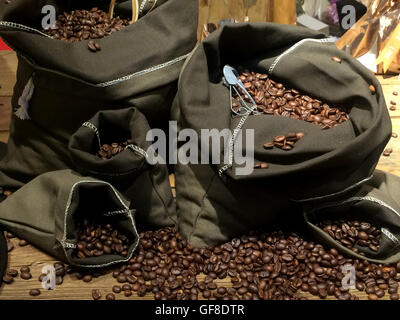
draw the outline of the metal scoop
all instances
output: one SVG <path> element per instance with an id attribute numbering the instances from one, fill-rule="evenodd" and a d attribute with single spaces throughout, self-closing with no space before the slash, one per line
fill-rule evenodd
<path id="1" fill-rule="evenodd" d="M 251 113 L 256 110 L 256 104 L 254 100 L 245 88 L 242 82 L 238 78 L 238 72 L 232 67 L 228 65 L 224 65 L 223 72 L 226 85 L 229 86 L 230 92 L 230 107 L 232 111 L 235 115 L 243 116 Z M 239 97 L 241 101 L 241 106 L 239 106 L 239 110 L 237 111 L 233 108 L 232 95 L 232 90 L 234 90 Z M 236 86 L 238 86 L 250 100 L 252 104 L 252 106 L 245 102 L 242 96 L 238 90 L 237 90 Z"/>

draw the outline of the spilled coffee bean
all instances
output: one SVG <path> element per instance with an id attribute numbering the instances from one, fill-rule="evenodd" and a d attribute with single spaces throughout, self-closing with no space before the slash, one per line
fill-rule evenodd
<path id="1" fill-rule="evenodd" d="M 78 240 L 75 256 L 81 259 L 89 257 L 95 257 L 104 255 L 113 254 L 124 256 L 127 256 L 130 243 L 130 240 L 124 235 L 114 228 L 111 224 L 105 223 L 95 223 L 86 219 L 77 223 L 77 230 Z M 87 275 L 86 282 L 90 281 L 88 277 Z"/>
<path id="2" fill-rule="evenodd" d="M 379 251 L 379 247 L 381 236 L 381 230 L 367 222 L 353 221 L 342 221 L 344 220 L 332 221 L 328 220 L 323 222 L 318 223 L 317 226 L 319 227 L 337 241 L 348 248 L 353 250 L 361 255 L 365 255 L 364 253 L 359 251 L 356 247 L 357 244 L 360 247 L 365 247 L 375 252 Z"/>
<path id="3" fill-rule="evenodd" d="M 282 84 L 274 81 L 266 74 L 245 71 L 238 77 L 242 82 L 248 92 L 253 98 L 257 105 L 258 112 L 262 112 L 267 115 L 278 115 L 303 120 L 320 126 L 324 129 L 332 128 L 349 119 L 348 110 L 345 108 L 340 108 L 332 107 L 322 101 L 300 93 L 298 90 L 287 88 Z M 238 95 L 234 95 L 235 100 L 233 104 L 233 108 L 238 108 L 239 104 Z M 239 87 L 238 89 L 243 95 L 246 102 L 251 103 L 250 99 L 244 95 L 244 93 Z"/>
<path id="4" fill-rule="evenodd" d="M 92 291 L 92 298 L 95 300 L 97 300 L 101 299 L 102 296 L 100 291 L 99 289 L 95 289 L 93 290 Z"/>
<path id="5" fill-rule="evenodd" d="M 39 296 L 41 293 L 40 289 L 33 289 L 29 291 L 29 295 L 32 296 Z"/>

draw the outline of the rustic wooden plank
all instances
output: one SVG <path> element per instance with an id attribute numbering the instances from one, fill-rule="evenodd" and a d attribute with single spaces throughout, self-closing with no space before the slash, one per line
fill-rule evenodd
<path id="1" fill-rule="evenodd" d="M 241 22 L 245 21 L 254 22 L 267 22 L 267 21 L 280 23 L 295 24 L 296 20 L 296 5 L 294 0 L 199 0 L 199 16 L 198 39 L 200 39 L 201 31 L 204 25 L 208 23 L 218 23 L 220 20 L 229 18 L 237 20 Z"/>
<path id="2" fill-rule="evenodd" d="M 400 117 L 398 118 L 392 118 L 393 132 L 397 133 L 399 136 L 398 138 L 391 138 L 386 148 L 393 148 L 393 153 L 388 157 L 382 155 L 378 164 L 377 168 L 381 170 L 395 174 L 400 176 Z"/>
<path id="3" fill-rule="evenodd" d="M 112 286 L 116 285 L 120 285 L 111 275 L 112 269 L 109 273 L 94 279 L 88 283 L 78 280 L 76 274 L 69 274 L 64 277 L 64 283 L 54 290 L 48 291 L 42 289 L 41 284 L 37 279 L 42 272 L 42 268 L 47 265 L 51 265 L 57 261 L 29 245 L 21 248 L 17 244 L 19 239 L 12 239 L 15 249 L 11 252 L 8 265 L 8 269 L 15 269 L 19 270 L 23 265 L 29 265 L 33 277 L 29 280 L 23 280 L 18 276 L 11 285 L 4 285 L 0 290 L 0 300 L 10 300 L 14 299 L 23 300 L 92 300 L 91 293 L 93 289 L 99 289 L 102 294 L 102 299 L 104 299 L 105 295 L 112 292 Z M 153 294 L 148 294 L 144 297 L 140 297 L 134 292 L 132 296 L 127 298 L 122 294 L 116 294 L 117 300 L 149 300 L 153 299 Z M 33 297 L 29 296 L 29 290 L 37 288 L 41 289 L 42 294 L 37 297 Z M 220 286 L 230 287 L 231 283 L 229 278 L 215 281 Z M 352 293 L 360 297 L 360 299 L 367 299 L 366 292 L 359 292 L 355 290 L 351 290 Z M 309 299 L 317 299 L 319 298 L 303 292 L 303 295 Z M 199 275 L 197 279 L 202 280 L 205 275 Z M 334 297 L 328 297 L 327 300 L 334 300 Z M 387 293 L 384 299 L 388 299 Z"/>
<path id="4" fill-rule="evenodd" d="M 11 116 L 11 97 L 1 97 L 0 95 L 0 131 L 8 131 L 9 129 L 10 122 Z"/>
<path id="5" fill-rule="evenodd" d="M 0 132 L 0 142 L 2 142 L 6 143 L 8 140 L 9 134 L 10 133 L 6 131 L 4 132 Z"/>
<path id="6" fill-rule="evenodd" d="M 17 60 L 16 54 L 12 51 L 0 51 L 0 96 L 11 96 L 13 92 L 13 88 L 16 80 Z"/>

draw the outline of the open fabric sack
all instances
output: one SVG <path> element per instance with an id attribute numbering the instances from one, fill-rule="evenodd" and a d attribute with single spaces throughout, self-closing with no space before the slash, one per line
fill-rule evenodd
<path id="1" fill-rule="evenodd" d="M 326 246 L 336 248 L 347 255 L 361 259 L 366 259 L 376 263 L 396 263 L 400 261 L 400 177 L 391 174 L 376 170 L 372 179 L 363 185 L 360 190 L 344 197 L 326 202 L 322 204 L 310 204 L 305 207 L 304 216 L 305 220 L 310 231 L 319 242 L 328 245 Z M 355 220 L 367 222 L 381 230 L 381 237 L 378 250 L 374 251 L 367 247 L 360 246 L 356 243 L 355 248 L 364 254 L 363 256 L 346 247 L 316 225 L 319 222 L 326 220 L 339 220 L 349 221 Z"/>
<path id="2" fill-rule="evenodd" d="M 231 157 L 219 164 L 176 165 L 176 183 L 179 230 L 190 242 L 197 246 L 218 244 L 251 229 L 262 227 L 287 214 L 297 214 L 304 202 L 328 199 L 358 187 L 371 178 L 379 158 L 391 135 L 391 124 L 380 85 L 376 78 L 354 58 L 340 51 L 322 35 L 304 28 L 266 23 L 240 24 L 225 25 L 198 45 L 186 62 L 181 73 L 178 92 L 172 111 L 173 118 L 178 120 L 178 130 L 193 129 L 199 134 L 199 148 L 207 143 L 200 135 L 201 129 L 216 129 L 220 131 L 227 128 L 232 132 L 242 129 L 244 138 L 246 129 L 254 129 L 254 144 L 245 139 L 234 149 L 230 139 L 220 146 L 220 158 L 224 159 L 225 151 L 228 155 L 254 153 L 255 163 L 265 162 L 269 164 L 269 169 L 258 169 L 247 175 L 237 175 L 237 169 L 242 167 Z M 325 131 L 313 123 L 282 116 L 265 115 L 233 116 L 230 106 L 230 93 L 222 78 L 224 65 L 246 68 L 251 71 L 268 73 L 271 78 L 312 97 L 333 105 L 350 107 L 349 120 Z M 266 149 L 262 146 L 276 136 L 284 135 L 291 132 L 304 132 L 304 136 L 290 152 L 278 148 Z M 341 63 L 336 63 L 332 57 L 340 57 Z M 370 85 L 375 87 L 376 92 L 371 92 Z M 211 155 L 211 145 L 208 150 Z"/>
<path id="3" fill-rule="evenodd" d="M 104 267 L 130 260 L 138 244 L 139 238 L 135 223 L 134 210 L 130 209 L 130 203 L 109 183 L 89 177 L 84 177 L 70 170 L 62 170 L 44 174 L 36 178 L 18 190 L 0 204 L 0 226 L 15 235 L 26 240 L 43 251 L 73 266 L 89 268 Z M 83 258 L 78 258 L 75 254 L 77 239 L 77 221 L 84 217 L 100 218 L 120 229 L 131 242 L 127 256 L 113 254 Z"/>
<path id="4" fill-rule="evenodd" d="M 12 99 L 13 113 L 7 154 L 0 163 L 0 186 L 18 188 L 40 174 L 50 171 L 71 168 L 67 145 L 70 137 L 84 122 L 94 116 L 100 110 L 117 109 L 135 106 L 144 114 L 151 127 L 162 128 L 167 125 L 172 101 L 176 93 L 178 76 L 185 59 L 196 44 L 198 0 L 173 0 L 163 1 L 136 22 L 117 32 L 96 41 L 101 47 L 101 51 L 95 52 L 88 50 L 88 40 L 71 43 L 51 38 L 40 31 L 43 15 L 40 11 L 45 4 L 54 5 L 58 14 L 75 9 L 89 8 L 97 6 L 107 12 L 109 1 L 84 0 L 80 1 L 50 0 L 13 0 L 10 4 L 0 3 L 0 35 L 6 43 L 16 51 L 18 56 L 17 81 Z"/>
<path id="5" fill-rule="evenodd" d="M 147 161 L 148 156 L 147 151 L 152 142 L 146 141 L 146 135 L 150 129 L 147 121 L 143 114 L 136 108 L 126 108 L 128 109 L 100 111 L 91 119 L 87 121 L 72 135 L 69 145 L 70 155 L 76 170 L 81 173 L 109 182 L 115 187 L 128 199 L 132 202 L 137 213 L 137 222 L 140 228 L 157 228 L 176 225 L 176 210 L 169 181 L 169 176 L 167 166 L 162 164 L 150 165 Z M 115 142 L 123 142 L 130 141 L 123 151 L 109 159 L 102 159 L 96 154 L 104 143 L 111 144 Z"/>

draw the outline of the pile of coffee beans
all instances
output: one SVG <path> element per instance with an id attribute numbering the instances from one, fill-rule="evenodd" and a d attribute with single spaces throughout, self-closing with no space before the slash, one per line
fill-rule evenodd
<path id="1" fill-rule="evenodd" d="M 244 71 L 239 77 L 248 92 L 256 102 L 258 111 L 268 115 L 278 115 L 303 120 L 320 126 L 324 129 L 328 129 L 336 126 L 349 119 L 348 110 L 341 108 L 332 107 L 320 100 L 301 94 L 298 90 L 286 88 L 282 83 L 278 83 L 269 78 L 267 74 Z M 250 104 L 250 98 L 245 96 L 244 100 Z M 232 107 L 238 107 L 237 100 Z M 235 95 L 234 99 L 239 99 Z"/>
<path id="2" fill-rule="evenodd" d="M 271 149 L 275 147 L 277 147 L 283 150 L 288 151 L 293 149 L 297 141 L 304 137 L 305 134 L 303 132 L 299 132 L 297 133 L 288 133 L 287 135 L 283 135 L 274 137 L 274 141 L 272 142 L 267 142 L 264 144 L 264 148 L 267 149 Z"/>
<path id="3" fill-rule="evenodd" d="M 110 19 L 107 13 L 97 8 L 93 8 L 90 10 L 76 10 L 69 12 L 65 12 L 57 17 L 56 25 L 54 29 L 43 30 L 43 32 L 52 37 L 61 40 L 69 42 L 76 42 L 84 40 L 99 39 L 121 30 L 130 24 L 129 20 L 116 17 Z"/>
<path id="4" fill-rule="evenodd" d="M 365 292 L 370 300 L 379 299 L 388 295 L 391 300 L 399 300 L 398 290 L 400 279 L 400 262 L 396 265 L 386 265 L 371 263 L 365 260 L 344 258 L 336 249 L 326 249 L 321 245 L 305 239 L 289 231 L 251 232 L 222 245 L 213 247 L 194 248 L 171 227 L 158 230 L 141 233 L 139 246 L 133 258 L 127 263 L 118 267 L 111 273 L 117 283 L 107 292 L 102 293 L 99 288 L 91 291 L 93 300 L 107 299 L 114 300 L 121 294 L 126 297 L 152 295 L 158 300 L 195 300 L 200 299 L 219 300 L 258 299 L 273 300 L 305 300 L 304 292 L 322 299 L 333 297 L 342 300 L 358 300 L 357 296 L 341 283 L 346 280 L 342 268 L 346 264 L 355 268 L 355 289 Z M 377 237 L 374 227 L 363 222 L 346 222 L 350 229 L 366 233 L 370 242 Z M 77 273 L 77 278 L 87 282 L 111 271 L 89 271 L 85 274 Z M 56 276 L 62 278 L 65 274 L 75 272 L 70 268 L 61 263 L 55 263 Z M 18 270 L 9 270 L 4 277 L 4 283 L 12 283 L 19 274 Z M 28 293 L 34 297 L 40 294 L 40 289 L 33 289 Z M 30 273 L 29 267 L 25 266 L 20 269 L 21 274 Z M 39 277 L 40 283 L 44 278 L 44 274 Z M 367 238 L 362 233 L 361 238 Z"/>
<path id="5" fill-rule="evenodd" d="M 381 230 L 367 222 L 353 221 L 345 221 L 341 220 L 335 221 L 328 220 L 319 223 L 316 225 L 327 233 L 333 238 L 348 248 L 362 255 L 365 253 L 359 251 L 355 246 L 365 247 L 375 252 L 379 251 L 379 247 L 381 235 Z"/>
<path id="6" fill-rule="evenodd" d="M 111 158 L 117 155 L 123 151 L 124 151 L 127 146 L 133 143 L 133 141 L 129 139 L 125 142 L 119 143 L 116 142 L 111 144 L 103 144 L 100 149 L 96 154 L 100 159 L 106 160 Z"/>
<path id="7" fill-rule="evenodd" d="M 280 232 L 254 232 L 213 248 L 194 248 L 170 227 L 160 230 L 141 233 L 138 251 L 128 264 L 123 265 L 112 273 L 118 284 L 111 289 L 115 295 L 123 293 L 127 298 L 135 291 L 140 298 L 150 293 L 158 300 L 176 299 L 183 300 L 195 300 L 201 298 L 212 300 L 263 299 L 277 299 L 294 300 L 305 299 L 304 291 L 323 299 L 329 296 L 342 300 L 354 300 L 359 299 L 341 284 L 345 274 L 341 272 L 344 265 L 349 264 L 356 269 L 356 289 L 367 292 L 369 299 L 382 298 L 387 288 L 391 299 L 398 300 L 397 288 L 400 278 L 397 274 L 400 270 L 400 263 L 396 266 L 386 266 L 353 259 L 346 259 L 334 249 L 326 250 L 323 246 L 304 239 L 293 233 Z M 231 285 L 220 285 L 218 279 L 230 279 Z"/>
<path id="8" fill-rule="evenodd" d="M 114 254 L 123 256 L 127 256 L 129 247 L 131 243 L 128 237 L 118 231 L 119 230 L 114 229 L 112 225 L 107 223 L 96 223 L 86 218 L 77 223 L 77 230 L 78 241 L 76 251 L 75 253 L 77 257 L 81 259 L 89 257 L 95 257 L 105 255 Z"/>

